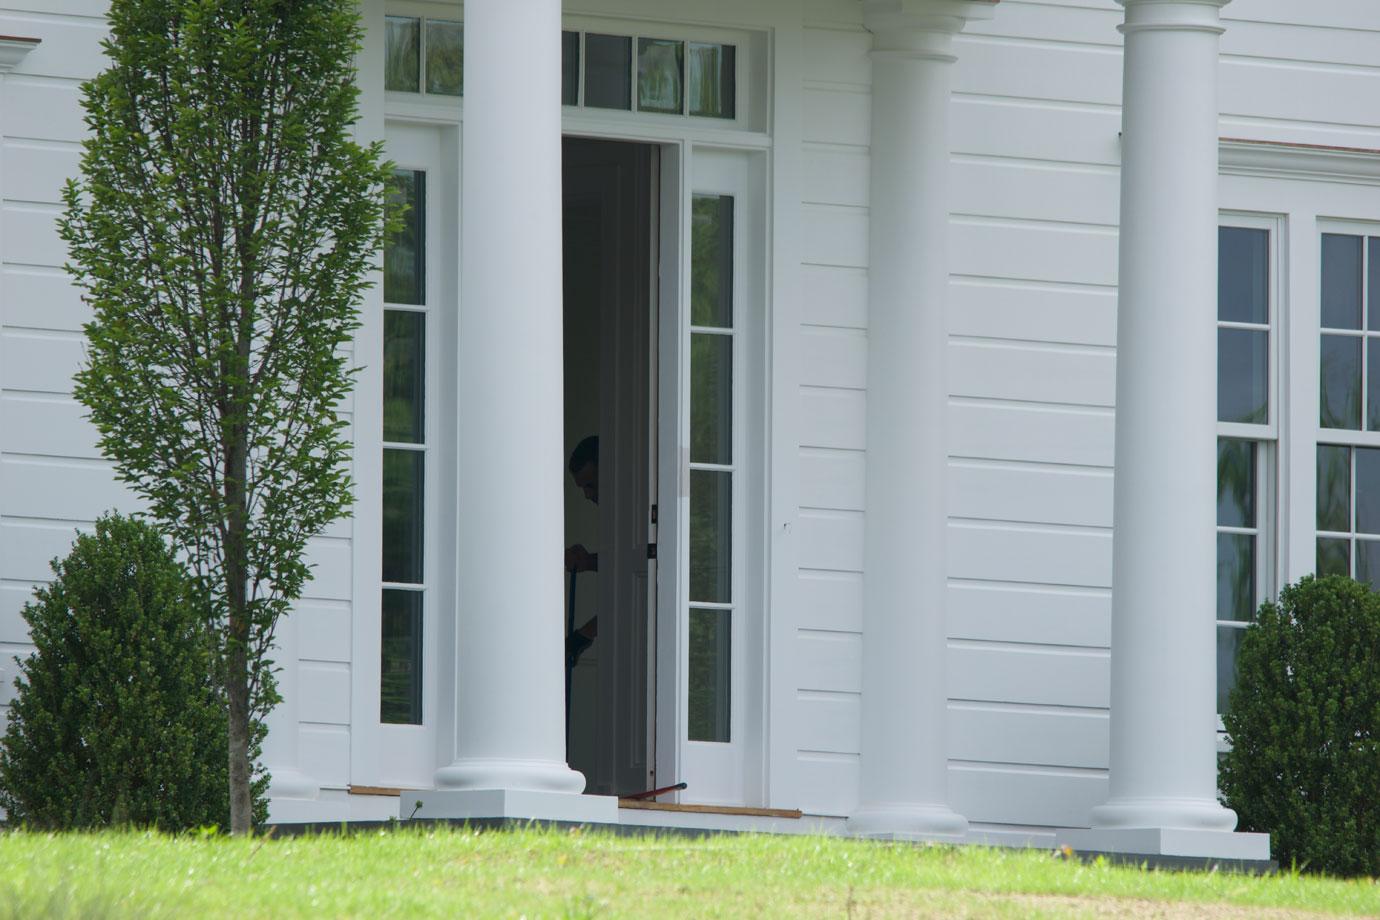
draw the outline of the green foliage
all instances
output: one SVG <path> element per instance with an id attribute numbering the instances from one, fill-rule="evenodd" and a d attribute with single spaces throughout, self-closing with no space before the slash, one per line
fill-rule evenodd
<path id="1" fill-rule="evenodd" d="M 37 652 L 22 662 L 0 757 L 0 803 L 12 821 L 47 830 L 130 824 L 173 830 L 211 824 L 226 826 L 229 818 L 225 707 L 210 680 L 210 654 L 200 602 L 187 573 L 155 530 L 147 524 L 112 514 L 97 522 L 94 535 L 80 535 L 66 559 L 52 562 L 56 579 L 22 609 Z M 266 817 L 266 775 L 255 782 L 259 819 Z"/>
<path id="2" fill-rule="evenodd" d="M 1221 785 L 1227 804 L 1239 814 L 1241 830 L 1269 831 L 1277 860 L 1339 875 L 1380 875 L 1380 700 L 1380 597 L 1365 585 L 1337 575 L 1318 579 L 1310 576 L 1282 591 L 1278 603 L 1262 605 L 1256 622 L 1244 632 L 1237 662 L 1237 680 L 1224 721 L 1233 746 L 1221 769 Z"/>
<path id="3" fill-rule="evenodd" d="M 355 380 L 344 351 L 358 325 L 357 309 L 383 230 L 381 148 L 352 141 L 358 98 L 353 62 L 361 37 L 355 0 L 111 0 L 109 11 L 108 69 L 83 86 L 87 131 L 79 179 L 68 183 L 60 227 L 71 257 L 70 271 L 84 288 L 94 316 L 87 326 L 88 364 L 77 376 L 75 391 L 100 434 L 101 448 L 181 551 L 210 602 L 207 615 L 218 637 L 214 668 L 229 709 L 233 829 L 245 831 L 246 727 L 276 703 L 269 652 L 276 622 L 311 577 L 304 555 L 307 541 L 347 511 L 351 498 L 347 421 L 338 413 Z"/>

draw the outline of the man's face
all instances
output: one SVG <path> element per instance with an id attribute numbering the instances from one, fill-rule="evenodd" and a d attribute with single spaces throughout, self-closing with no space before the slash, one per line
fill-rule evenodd
<path id="1" fill-rule="evenodd" d="M 598 504 L 598 468 L 596 463 L 588 463 L 572 474 L 573 481 L 577 487 L 581 489 L 585 497 L 594 504 Z"/>

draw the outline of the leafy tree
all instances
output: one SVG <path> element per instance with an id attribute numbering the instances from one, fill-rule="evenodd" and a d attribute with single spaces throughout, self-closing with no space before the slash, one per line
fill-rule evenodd
<path id="1" fill-rule="evenodd" d="M 21 610 L 37 651 L 22 662 L 0 756 L 0 803 L 11 821 L 36 828 L 59 830 L 127 824 L 176 830 L 228 822 L 225 704 L 210 680 L 210 654 L 198 592 L 163 538 L 148 524 L 114 515 L 97 520 L 94 534 L 80 535 L 67 558 L 53 561 L 55 579 Z M 255 814 L 266 815 L 266 776 L 253 783 Z"/>
<path id="2" fill-rule="evenodd" d="M 1375 808 L 1380 791 L 1380 597 L 1366 585 L 1341 576 L 1307 577 L 1281 591 L 1278 603 L 1262 604 L 1256 621 L 1244 632 L 1237 659 L 1236 682 L 1223 720 L 1233 746 L 1222 762 L 1220 781 L 1226 803 L 1238 813 L 1241 830 L 1270 832 L 1275 857 L 1282 863 L 1341 875 L 1380 875 L 1380 815 Z"/>
<path id="3" fill-rule="evenodd" d="M 93 309 L 86 366 L 77 376 L 76 394 L 98 429 L 102 449 L 182 552 L 208 600 L 208 628 L 216 637 L 215 675 L 227 701 L 231 830 L 239 834 L 251 829 L 252 728 L 276 702 L 269 651 L 275 626 L 311 576 L 304 555 L 307 540 L 347 512 L 351 498 L 345 421 L 337 411 L 354 383 L 343 350 L 358 325 L 357 310 L 383 231 L 381 147 L 352 141 L 358 94 L 352 62 L 362 39 L 354 0 L 112 0 L 109 7 L 108 69 L 83 86 L 88 130 L 79 179 L 68 182 L 61 226 L 74 273 Z"/>

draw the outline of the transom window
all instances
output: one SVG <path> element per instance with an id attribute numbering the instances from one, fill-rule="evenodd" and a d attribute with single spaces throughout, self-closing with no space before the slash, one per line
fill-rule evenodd
<path id="1" fill-rule="evenodd" d="M 1273 523 L 1272 490 L 1276 437 L 1272 399 L 1275 314 L 1272 278 L 1272 235 L 1268 225 L 1242 219 L 1243 226 L 1219 227 L 1218 329 L 1217 574 L 1217 712 L 1225 711 L 1228 694 L 1234 683 L 1236 653 L 1241 636 L 1271 584 Z"/>
<path id="2" fill-rule="evenodd" d="M 737 117 L 737 48 L 734 44 L 586 31 L 562 32 L 562 101 L 565 106 L 732 120 Z M 449 96 L 463 96 L 464 32 L 462 22 L 416 16 L 387 16 L 385 34 L 385 89 L 392 92 Z"/>

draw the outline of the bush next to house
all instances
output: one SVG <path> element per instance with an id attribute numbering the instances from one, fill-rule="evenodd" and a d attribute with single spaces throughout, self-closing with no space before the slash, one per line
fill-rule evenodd
<path id="1" fill-rule="evenodd" d="M 1221 770 L 1221 785 L 1227 804 L 1239 814 L 1240 829 L 1270 832 L 1275 857 L 1283 864 L 1340 875 L 1380 875 L 1380 673 L 1380 597 L 1363 584 L 1337 575 L 1316 580 L 1310 576 L 1282 591 L 1278 602 L 1262 605 L 1256 623 L 1246 630 L 1239 650 L 1236 683 L 1224 721 L 1232 745 Z"/>
<path id="2" fill-rule="evenodd" d="M 202 604 L 181 564 L 151 525 L 111 514 L 97 521 L 94 534 L 80 535 L 67 558 L 53 562 L 55 577 L 22 611 L 37 652 L 22 662 L 0 755 L 0 802 L 12 822 L 48 830 L 128 824 L 173 829 L 210 825 L 228 826 L 229 812 L 226 709 L 210 678 L 213 672 Z M 266 817 L 266 775 L 255 782 L 258 818 Z"/>

